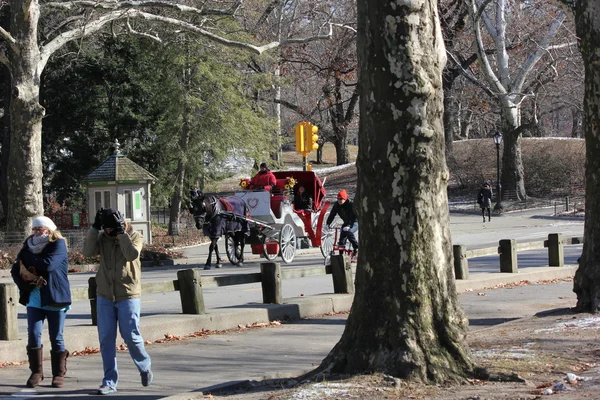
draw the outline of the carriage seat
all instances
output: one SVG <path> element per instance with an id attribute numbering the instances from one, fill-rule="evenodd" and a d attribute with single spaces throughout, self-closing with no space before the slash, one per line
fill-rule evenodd
<path id="1" fill-rule="evenodd" d="M 286 189 L 285 190 L 285 186 L 287 183 L 287 179 L 276 179 L 276 183 L 272 191 L 273 194 L 282 194 Z"/>

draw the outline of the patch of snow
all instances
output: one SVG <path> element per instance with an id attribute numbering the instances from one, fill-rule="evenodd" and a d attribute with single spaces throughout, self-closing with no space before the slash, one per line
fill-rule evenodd
<path id="1" fill-rule="evenodd" d="M 572 329 L 574 328 L 579 329 L 600 329 L 600 317 L 591 317 L 587 318 L 583 318 L 578 320 L 574 320 L 567 322 L 561 322 L 556 324 L 552 327 L 543 329 L 536 330 L 534 333 L 556 332 L 563 330 Z"/>
<path id="2" fill-rule="evenodd" d="M 319 400 L 333 396 L 350 397 L 349 391 L 352 389 L 360 389 L 364 387 L 361 385 L 338 383 L 316 383 L 307 388 L 298 391 L 292 395 L 291 399 L 306 400 Z"/>
<path id="3" fill-rule="evenodd" d="M 506 349 L 500 348 L 494 349 L 490 349 L 478 350 L 473 352 L 473 356 L 484 358 L 498 358 L 500 357 L 508 359 L 520 359 L 531 358 L 535 356 L 534 350 L 526 347 L 534 346 L 532 342 L 528 343 L 524 343 L 524 347 L 513 347 Z"/>

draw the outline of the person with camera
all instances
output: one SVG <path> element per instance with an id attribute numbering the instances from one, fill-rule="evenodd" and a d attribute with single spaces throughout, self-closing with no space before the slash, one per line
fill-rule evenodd
<path id="1" fill-rule="evenodd" d="M 100 256 L 100 265 L 96 274 L 97 297 L 97 325 L 104 372 L 104 377 L 97 393 L 103 395 L 117 392 L 118 374 L 116 352 L 117 325 L 131 357 L 140 373 L 142 386 L 149 386 L 152 382 L 151 359 L 145 349 L 144 342 L 140 332 L 141 284 L 141 267 L 140 256 L 144 241 L 142 235 L 134 230 L 117 209 L 99 209 L 85 240 L 82 252 L 85 257 Z"/>
<path id="2" fill-rule="evenodd" d="M 52 387 L 62 388 L 67 369 L 66 362 L 69 353 L 65 348 L 63 334 L 66 316 L 71 304 L 70 284 L 68 278 L 68 257 L 66 241 L 50 218 L 43 216 L 39 216 L 32 221 L 32 234 L 27 238 L 10 271 L 14 281 L 19 289 L 19 302 L 27 307 L 27 330 L 28 334 L 27 353 L 31 374 L 26 383 L 27 388 L 35 388 L 44 379 L 43 366 L 42 327 L 47 318 L 49 336 L 51 347 Z"/>

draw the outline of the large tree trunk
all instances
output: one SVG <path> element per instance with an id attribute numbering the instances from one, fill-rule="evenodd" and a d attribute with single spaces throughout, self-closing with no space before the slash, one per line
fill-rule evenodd
<path id="1" fill-rule="evenodd" d="M 465 342 L 467 321 L 458 303 L 453 274 L 447 195 L 448 172 L 444 155 L 443 106 L 441 72 L 446 59 L 434 0 L 413 2 L 400 6 L 393 2 L 375 2 L 371 0 L 358 0 L 358 43 L 360 95 L 360 111 L 357 208 L 360 228 L 360 252 L 356 278 L 356 295 L 342 338 L 314 374 L 338 373 L 351 374 L 380 371 L 397 377 L 427 382 L 461 381 L 471 370 L 470 352 Z"/>
<path id="2" fill-rule="evenodd" d="M 585 68 L 584 115 L 584 133 L 586 141 L 586 185 L 584 242 L 582 254 L 574 281 L 574 291 L 577 295 L 577 309 L 584 312 L 600 312 L 600 203 L 597 199 L 600 195 L 600 156 L 600 99 L 600 71 L 598 67 L 600 60 L 597 45 L 600 41 L 600 8 L 595 0 L 583 0 L 576 3 L 575 13 L 577 32 Z"/>
<path id="3" fill-rule="evenodd" d="M 0 131 L 2 135 L 1 145 L 2 147 L 0 166 L 0 199 L 2 206 L 2 219 L 5 220 L 8 213 L 8 194 L 7 177 L 8 163 L 10 148 L 10 114 L 9 110 L 10 104 L 10 92 L 11 84 L 10 73 L 5 66 L 0 66 L 0 83 L 3 89 L 1 94 L 4 114 L 0 121 Z"/>
<path id="4" fill-rule="evenodd" d="M 524 180 L 524 168 L 522 160 L 520 140 L 521 140 L 521 133 L 517 130 L 521 123 L 520 118 L 520 109 L 519 105 L 505 98 L 502 102 L 503 149 L 502 162 L 501 182 L 502 188 L 502 198 L 517 200 L 523 200 L 527 199 Z"/>
<path id="5" fill-rule="evenodd" d="M 11 8 L 11 32 L 19 46 L 19 54 L 8 52 L 12 71 L 12 88 L 10 110 L 11 136 L 8 168 L 7 173 L 8 199 L 7 231 L 25 236 L 30 233 L 31 222 L 34 217 L 43 214 L 41 136 L 42 120 L 45 111 L 39 102 L 40 77 L 42 68 L 37 40 L 37 27 L 39 16 L 39 6 L 36 0 L 28 2 L 28 7 L 24 7 L 22 1 L 13 1 Z"/>
<path id="6" fill-rule="evenodd" d="M 350 163 L 350 155 L 347 142 L 347 133 L 342 133 L 338 132 L 339 127 L 334 126 L 334 134 L 337 139 L 334 143 L 336 151 L 336 165 L 342 165 Z"/>

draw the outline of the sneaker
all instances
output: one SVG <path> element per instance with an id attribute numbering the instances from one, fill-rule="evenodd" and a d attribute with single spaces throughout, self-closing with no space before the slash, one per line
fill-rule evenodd
<path id="1" fill-rule="evenodd" d="M 353 250 L 351 254 L 351 258 L 354 259 L 357 257 L 358 251 L 359 250 Z"/>
<path id="2" fill-rule="evenodd" d="M 143 372 L 141 374 L 141 380 L 142 386 L 148 387 L 152 382 L 153 380 L 153 374 L 151 370 L 147 370 L 149 371 Z"/>
<path id="3" fill-rule="evenodd" d="M 116 388 L 104 385 L 101 385 L 97 390 L 97 394 L 102 395 L 106 395 L 111 394 L 117 392 Z"/>

